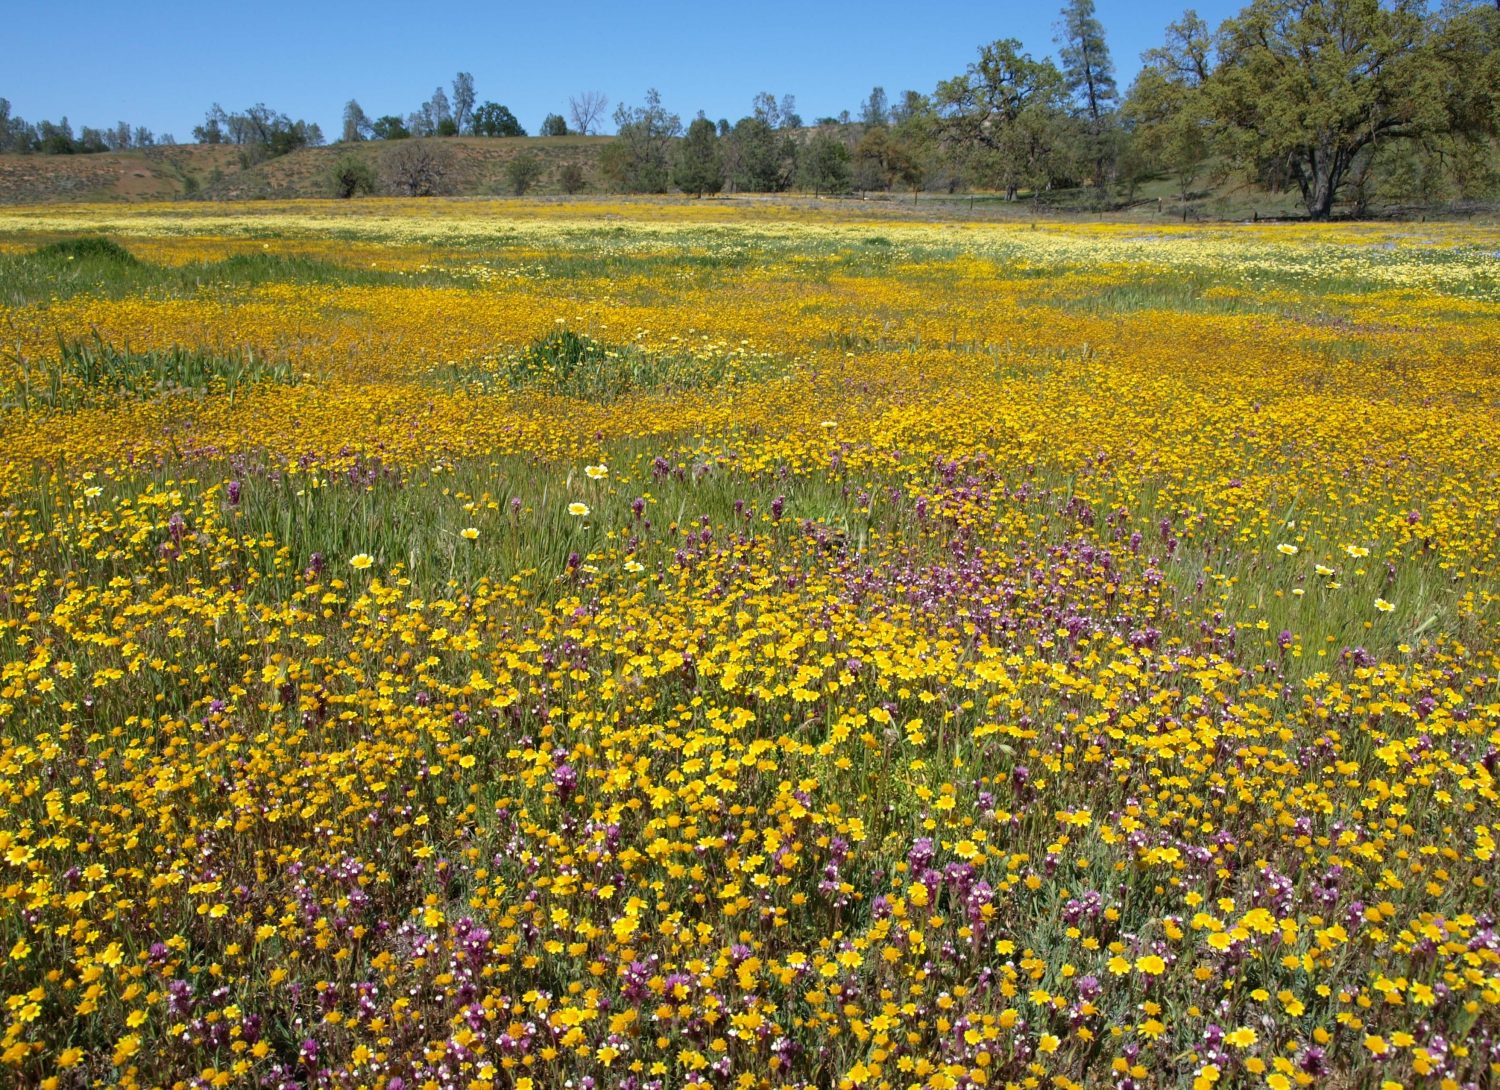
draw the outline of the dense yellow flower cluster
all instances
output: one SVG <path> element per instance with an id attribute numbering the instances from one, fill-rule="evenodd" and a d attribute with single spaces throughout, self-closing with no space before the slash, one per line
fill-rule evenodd
<path id="1" fill-rule="evenodd" d="M 1071 228 L 906 222 L 677 203 L 590 205 L 369 202 L 195 209 L 24 210 L 0 214 L 0 259 L 18 270 L 0 301 L 0 948 L 5 1009 L 0 1081 L 55 1087 L 669 1088 L 1483 1085 L 1500 1075 L 1500 927 L 1495 910 L 1500 576 L 1500 303 L 1495 232 L 1479 228 Z M 289 379 L 63 399 L 109 376 L 55 364 L 59 337 L 157 351 L 184 345 L 290 363 Z M 37 280 L 27 252 L 56 233 L 108 230 L 146 264 Z"/>

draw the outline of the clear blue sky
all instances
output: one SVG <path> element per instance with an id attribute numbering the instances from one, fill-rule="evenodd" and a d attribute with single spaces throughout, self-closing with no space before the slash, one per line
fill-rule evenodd
<path id="1" fill-rule="evenodd" d="M 963 71 L 983 42 L 1016 36 L 1035 54 L 1052 54 L 1060 0 L 928 5 L 913 2 L 815 3 L 772 0 L 686 4 L 568 3 L 344 3 L 200 0 L 133 3 L 10 0 L 0 90 L 17 115 L 105 127 L 121 119 L 187 140 L 213 101 L 233 111 L 258 102 L 320 124 L 330 139 L 337 137 L 343 104 L 355 97 L 370 116 L 410 113 L 460 69 L 474 74 L 478 99 L 507 104 L 532 133 L 549 111 L 567 114 L 568 95 L 595 88 L 617 103 L 639 104 L 647 87 L 658 87 L 668 108 L 688 119 L 702 108 L 712 119 L 743 117 L 758 90 L 794 95 L 805 119 L 855 110 L 873 85 L 883 85 L 893 102 L 906 87 L 930 92 L 938 81 Z M 1141 51 L 1160 43 L 1164 27 L 1193 0 L 1097 0 L 1097 14 L 1106 28 L 1122 91 L 1136 72 Z M 1241 3 L 1202 0 L 1196 8 L 1212 26 L 1235 12 Z"/>

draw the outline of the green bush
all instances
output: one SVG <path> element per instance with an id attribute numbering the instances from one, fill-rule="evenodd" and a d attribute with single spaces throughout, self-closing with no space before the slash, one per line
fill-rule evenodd
<path id="1" fill-rule="evenodd" d="M 106 237 L 96 236 L 86 236 L 77 238 L 61 240 L 43 246 L 34 251 L 33 256 L 44 260 L 108 262 L 123 265 L 139 265 L 139 260 L 119 243 Z"/>
<path id="2" fill-rule="evenodd" d="M 350 154 L 340 157 L 329 171 L 329 186 L 334 196 L 340 199 L 348 199 L 362 194 L 367 195 L 375 191 L 377 182 L 375 172 L 370 163 L 360 156 Z"/>
<path id="3" fill-rule="evenodd" d="M 522 153 L 511 159 L 505 166 L 505 175 L 511 191 L 518 196 L 524 195 L 541 177 L 544 172 L 544 167 L 539 157 L 529 153 Z"/>
<path id="4" fill-rule="evenodd" d="M 296 384 L 300 376 L 289 362 L 268 360 L 249 349 L 231 349 L 226 352 L 177 346 L 168 349 L 141 352 L 114 346 L 97 336 L 89 341 L 60 341 L 57 356 L 39 361 L 21 360 L 9 387 L 0 391 L 0 405 L 25 409 L 44 408 L 63 411 L 127 400 L 149 400 L 159 396 L 179 394 L 226 394 L 232 399 L 242 389 L 262 383 Z"/>
<path id="5" fill-rule="evenodd" d="M 558 186 L 567 194 L 572 195 L 582 191 L 587 183 L 584 171 L 581 165 L 575 162 L 567 162 L 558 170 Z"/>
<path id="6" fill-rule="evenodd" d="M 567 329 L 556 329 L 511 353 L 452 365 L 435 373 L 434 377 L 453 388 L 488 393 L 503 391 L 533 391 L 605 403 L 633 393 L 663 393 L 702 388 L 721 388 L 745 381 L 758 381 L 781 372 L 782 363 L 765 356 L 735 357 L 730 354 L 708 356 L 651 354 L 636 345 L 607 343 Z"/>

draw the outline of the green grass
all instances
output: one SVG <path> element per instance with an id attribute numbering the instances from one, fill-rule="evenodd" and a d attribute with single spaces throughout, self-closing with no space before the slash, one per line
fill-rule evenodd
<path id="1" fill-rule="evenodd" d="M 769 378 L 783 367 L 767 357 L 717 353 L 704 357 L 646 352 L 640 346 L 607 342 L 567 329 L 558 329 L 541 336 L 519 350 L 482 359 L 447 365 L 434 373 L 434 380 L 447 388 L 481 394 L 530 391 L 600 403 L 609 403 L 631 394 L 669 393 L 693 389 L 720 389 Z"/>
<path id="2" fill-rule="evenodd" d="M 164 350 L 140 351 L 114 346 L 97 337 L 91 341 L 60 341 L 56 355 L 37 360 L 16 359 L 17 367 L 8 388 L 0 389 L 0 406 L 61 411 L 114 404 L 124 400 L 141 401 L 163 396 L 222 394 L 230 400 L 247 388 L 262 383 L 296 384 L 300 375 L 289 362 L 266 359 L 247 347 L 223 351 L 177 346 Z"/>
<path id="3" fill-rule="evenodd" d="M 76 238 L 65 239 L 43 245 L 36 250 L 32 256 L 42 261 L 80 261 L 106 263 L 121 266 L 133 266 L 141 264 L 137 258 L 115 240 L 101 236 L 84 236 Z"/>
<path id="4" fill-rule="evenodd" d="M 139 259 L 123 244 L 108 238 L 85 236 L 46 243 L 29 253 L 0 255 L 0 305 L 16 307 L 86 295 L 115 299 L 133 295 L 160 297 L 189 297 L 204 291 L 234 291 L 276 284 L 377 285 L 388 284 L 459 283 L 458 276 L 436 269 L 410 274 L 356 267 L 298 254 L 240 253 L 215 261 L 198 261 L 176 266 L 155 264 Z"/>

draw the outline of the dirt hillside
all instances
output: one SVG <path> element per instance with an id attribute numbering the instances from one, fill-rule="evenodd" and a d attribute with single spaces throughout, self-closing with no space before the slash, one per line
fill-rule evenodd
<path id="1" fill-rule="evenodd" d="M 239 147 L 223 145 L 186 145 L 87 155 L 0 154 L 0 204 L 194 199 L 283 199 L 326 196 L 329 192 L 328 175 L 334 163 L 346 154 L 366 159 L 380 176 L 382 155 L 396 142 L 369 142 L 302 149 L 267 162 L 245 166 Z M 599 153 L 610 137 L 570 137 L 493 138 L 457 137 L 431 141 L 452 156 L 447 188 L 455 195 L 496 195 L 510 192 L 504 172 L 507 162 L 524 152 L 536 156 L 544 170 L 531 192 L 541 194 L 560 193 L 559 171 L 570 161 L 581 166 L 588 190 L 597 190 Z"/>

